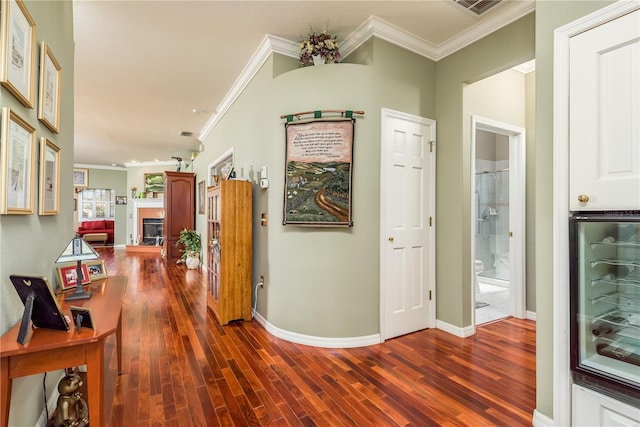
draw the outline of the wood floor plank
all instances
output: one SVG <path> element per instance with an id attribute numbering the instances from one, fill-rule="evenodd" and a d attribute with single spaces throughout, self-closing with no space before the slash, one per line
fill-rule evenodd
<path id="1" fill-rule="evenodd" d="M 320 426 L 452 426 L 530 426 L 535 405 L 535 322 L 510 318 L 478 327 L 475 336 L 463 339 L 438 330 L 424 330 L 363 348 L 329 349 L 294 344 L 272 336 L 257 322 L 234 322 L 222 327 L 206 306 L 207 274 L 201 271 L 187 271 L 184 266 L 166 263 L 154 254 L 127 254 L 122 249 L 99 248 L 110 275 L 123 274 L 129 276 L 127 294 L 123 308 L 123 373 L 117 377 L 112 404 L 109 408 L 110 426 Z M 105 352 L 107 366 L 115 367 L 115 343 L 109 343 Z"/>

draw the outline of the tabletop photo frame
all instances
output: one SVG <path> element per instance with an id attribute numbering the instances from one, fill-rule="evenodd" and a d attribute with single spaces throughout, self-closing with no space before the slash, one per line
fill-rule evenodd
<path id="1" fill-rule="evenodd" d="M 58 282 L 62 291 L 76 290 L 77 278 L 77 267 L 76 263 L 61 266 L 57 268 Z M 89 284 L 91 280 L 88 270 L 87 265 L 83 263 L 81 268 L 82 274 L 82 280 L 81 284 L 84 285 Z"/>
<path id="2" fill-rule="evenodd" d="M 86 265 L 91 282 L 107 278 L 108 276 L 104 260 L 91 260 L 84 263 Z"/>
<path id="3" fill-rule="evenodd" d="M 77 306 L 69 306 L 74 325 L 76 326 L 76 330 L 79 335 L 83 329 L 81 328 L 86 328 L 94 330 L 96 329 L 93 318 L 92 313 L 90 308 L 81 307 Z"/>
<path id="4" fill-rule="evenodd" d="M 34 128 L 9 108 L 2 107 L 2 120 L 0 141 L 2 141 L 0 157 L 0 172 L 2 185 L 0 189 L 0 214 L 33 214 L 34 210 L 36 142 L 36 133 Z"/>

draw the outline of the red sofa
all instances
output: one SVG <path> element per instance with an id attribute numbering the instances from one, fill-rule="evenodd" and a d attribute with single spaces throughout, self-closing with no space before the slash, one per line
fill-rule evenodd
<path id="1" fill-rule="evenodd" d="M 82 222 L 78 228 L 78 234 L 81 236 L 92 233 L 107 233 L 107 239 L 106 244 L 114 244 L 114 220 L 92 220 Z"/>

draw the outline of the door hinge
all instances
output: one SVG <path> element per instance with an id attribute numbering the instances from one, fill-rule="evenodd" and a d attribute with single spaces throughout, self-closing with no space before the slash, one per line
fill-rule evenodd
<path id="1" fill-rule="evenodd" d="M 432 217 L 429 217 L 429 226 L 432 226 Z"/>
<path id="2" fill-rule="evenodd" d="M 433 152 L 433 146 L 435 145 L 436 141 L 429 141 L 430 153 Z"/>
<path id="3" fill-rule="evenodd" d="M 432 300 L 432 292 L 433 291 L 429 290 L 429 300 Z"/>

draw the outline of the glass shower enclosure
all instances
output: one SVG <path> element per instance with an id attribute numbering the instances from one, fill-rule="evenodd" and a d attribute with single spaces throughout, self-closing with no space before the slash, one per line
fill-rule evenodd
<path id="1" fill-rule="evenodd" d="M 478 273 L 479 279 L 486 283 L 507 287 L 510 278 L 509 261 L 509 169 L 508 161 L 491 161 L 478 159 L 476 163 L 475 184 L 475 259 L 482 262 L 482 271 Z"/>

